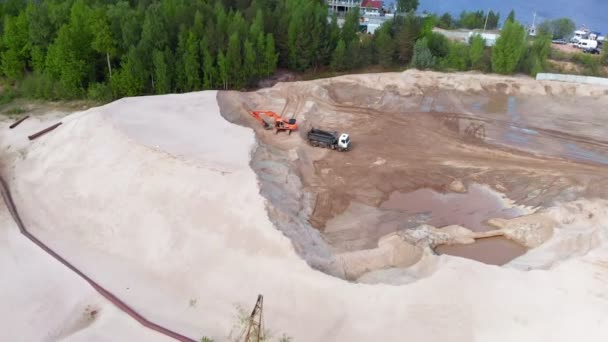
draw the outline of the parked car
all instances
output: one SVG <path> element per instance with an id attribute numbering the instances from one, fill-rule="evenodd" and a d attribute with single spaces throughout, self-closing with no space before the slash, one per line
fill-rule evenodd
<path id="1" fill-rule="evenodd" d="M 596 54 L 600 54 L 600 50 L 596 48 L 585 48 L 584 50 L 583 48 L 583 53 Z"/>
<path id="2" fill-rule="evenodd" d="M 563 45 L 567 44 L 567 41 L 563 39 L 556 39 L 551 42 L 554 44 L 558 44 Z"/>

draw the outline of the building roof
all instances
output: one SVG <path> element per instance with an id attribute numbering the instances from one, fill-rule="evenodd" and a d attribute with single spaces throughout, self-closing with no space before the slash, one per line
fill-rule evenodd
<path id="1" fill-rule="evenodd" d="M 383 0 L 363 0 L 360 7 L 365 8 L 370 8 L 381 9 L 383 6 Z"/>

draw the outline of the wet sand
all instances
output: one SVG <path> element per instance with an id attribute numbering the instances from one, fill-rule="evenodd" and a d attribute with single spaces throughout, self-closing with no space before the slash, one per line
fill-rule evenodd
<path id="1" fill-rule="evenodd" d="M 476 184 L 469 186 L 467 193 L 450 193 L 442 194 L 429 189 L 420 189 L 410 193 L 394 193 L 379 207 L 388 210 L 398 210 L 411 215 L 410 217 L 420 217 L 421 214 L 426 216 L 426 220 L 420 222 L 437 227 L 442 227 L 450 225 L 459 225 L 477 232 L 491 231 L 493 228 L 487 225 L 486 221 L 493 218 L 501 218 L 508 219 L 518 217 L 531 212 L 522 208 L 508 206 L 504 198 L 498 193 L 489 188 Z M 494 237 L 479 240 L 469 245 L 445 245 L 439 246 L 434 250 L 440 254 L 446 254 L 464 257 L 489 264 L 502 265 L 526 252 L 526 248 L 503 237 Z"/>

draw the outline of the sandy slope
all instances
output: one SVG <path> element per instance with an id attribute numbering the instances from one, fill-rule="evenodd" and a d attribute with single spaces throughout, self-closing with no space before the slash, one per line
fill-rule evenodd
<path id="1" fill-rule="evenodd" d="M 167 341 L 164 337 L 144 328 L 135 321 L 118 310 L 99 295 L 85 282 L 21 235 L 3 203 L 0 207 L 0 269 L 3 275 L 0 284 L 0 312 L 3 341 L 107 341 L 119 339 L 124 340 Z"/>
<path id="2" fill-rule="evenodd" d="M 428 277 L 405 286 L 352 284 L 313 270 L 297 256 L 289 240 L 273 227 L 267 216 L 254 172 L 249 167 L 249 156 L 255 144 L 253 131 L 229 123 L 220 116 L 215 91 L 180 95 L 126 99 L 66 119 L 62 128 L 24 148 L 25 153 L 13 153 L 12 186 L 17 207 L 32 231 L 144 315 L 195 339 L 205 335 L 225 341 L 234 321 L 235 303 L 249 309 L 259 292 L 265 295 L 265 322 L 276 335 L 283 331 L 298 341 L 526 341 L 604 341 L 608 333 L 608 250 L 604 247 L 608 215 L 605 203 L 588 203 L 557 209 L 551 214 L 559 219 L 565 232 L 549 248 L 568 252 L 588 240 L 593 251 L 577 259 L 565 261 L 549 270 L 522 271 L 514 268 L 500 268 L 453 257 L 435 258 L 435 271 Z M 107 321 L 107 330 L 113 332 L 113 340 L 135 340 L 120 324 Z M 64 324 L 65 320 L 43 322 L 49 332 Z M 14 321 L 23 324 L 37 315 L 30 312 Z M 3 273 L 18 274 L 17 268 L 3 265 Z M 593 218 L 585 214 L 587 206 L 596 206 Z M 28 291 L 36 292 L 40 285 L 27 285 Z M 530 261 L 541 260 L 543 255 L 532 255 Z M 28 298 L 20 298 L 22 302 L 39 303 Z M 2 312 L 5 321 L 11 312 Z M 39 302 L 49 306 L 46 297 Z M 95 324 L 84 330 L 95 330 Z M 18 131 L 5 134 L 24 134 Z"/>

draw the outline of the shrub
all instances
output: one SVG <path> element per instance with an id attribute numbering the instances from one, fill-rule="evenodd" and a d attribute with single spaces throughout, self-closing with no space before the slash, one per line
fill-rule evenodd
<path id="1" fill-rule="evenodd" d="M 471 68 L 476 70 L 485 71 L 489 71 L 490 67 L 490 58 L 488 52 L 485 47 L 485 41 L 480 34 L 472 36 L 469 42 L 469 59 L 471 64 Z"/>
<path id="2" fill-rule="evenodd" d="M 526 48 L 525 37 L 525 30 L 523 26 L 516 22 L 507 20 L 495 45 L 492 51 L 492 70 L 497 73 L 504 74 L 512 74 L 517 68 L 524 54 Z"/>
<path id="3" fill-rule="evenodd" d="M 419 39 L 414 46 L 414 52 L 411 65 L 418 69 L 426 69 L 431 68 L 435 65 L 436 61 L 434 56 L 432 55 L 431 51 L 428 46 L 428 41 L 426 37 L 425 38 Z"/>
<path id="4" fill-rule="evenodd" d="M 431 32 L 431 33 L 428 37 L 428 46 L 433 56 L 438 58 L 442 58 L 448 55 L 450 47 L 450 43 L 448 39 L 443 35 L 435 32 Z"/>
<path id="5" fill-rule="evenodd" d="M 449 50 L 448 54 L 442 63 L 445 68 L 458 70 L 459 71 L 464 71 L 470 69 L 469 46 L 463 43 L 457 42 L 451 42 L 449 45 Z"/>
<path id="6" fill-rule="evenodd" d="M 39 73 L 36 73 L 26 76 L 20 85 L 21 92 L 24 97 L 38 99 L 55 100 L 59 98 L 58 91 L 56 84 L 51 77 L 45 74 Z"/>
<path id="7" fill-rule="evenodd" d="M 87 98 L 93 101 L 97 102 L 104 103 L 108 102 L 112 100 L 112 90 L 110 86 L 104 83 L 94 83 L 89 86 L 87 93 Z"/>
<path id="8" fill-rule="evenodd" d="M 550 51 L 550 55 L 549 53 L 550 59 L 551 59 L 559 61 L 571 61 L 572 59 L 572 55 L 555 48 L 551 48 Z"/>
<path id="9" fill-rule="evenodd" d="M 527 73 L 535 77 L 538 73 L 546 71 L 548 67 L 547 63 L 547 59 L 551 52 L 551 37 L 547 35 L 539 35 L 534 41 L 532 45 L 528 47 L 523 60 L 521 68 L 521 72 Z"/>
<path id="10" fill-rule="evenodd" d="M 603 74 L 601 67 L 601 62 L 600 58 L 592 55 L 582 53 L 578 53 L 572 56 L 572 61 L 582 66 L 583 66 L 583 75 L 590 76 L 602 76 Z"/>
<path id="11" fill-rule="evenodd" d="M 0 105 L 4 105 L 9 103 L 13 101 L 17 96 L 17 93 L 13 90 L 11 86 L 6 86 L 0 95 Z"/>
<path id="12" fill-rule="evenodd" d="M 608 65 L 608 47 L 605 43 L 604 45 L 605 45 L 602 49 L 602 53 L 600 57 L 601 64 Z"/>
<path id="13" fill-rule="evenodd" d="M 6 112 L 9 116 L 10 116 L 22 114 L 26 112 L 27 111 L 23 108 L 19 107 L 15 107 L 10 109 Z"/>

